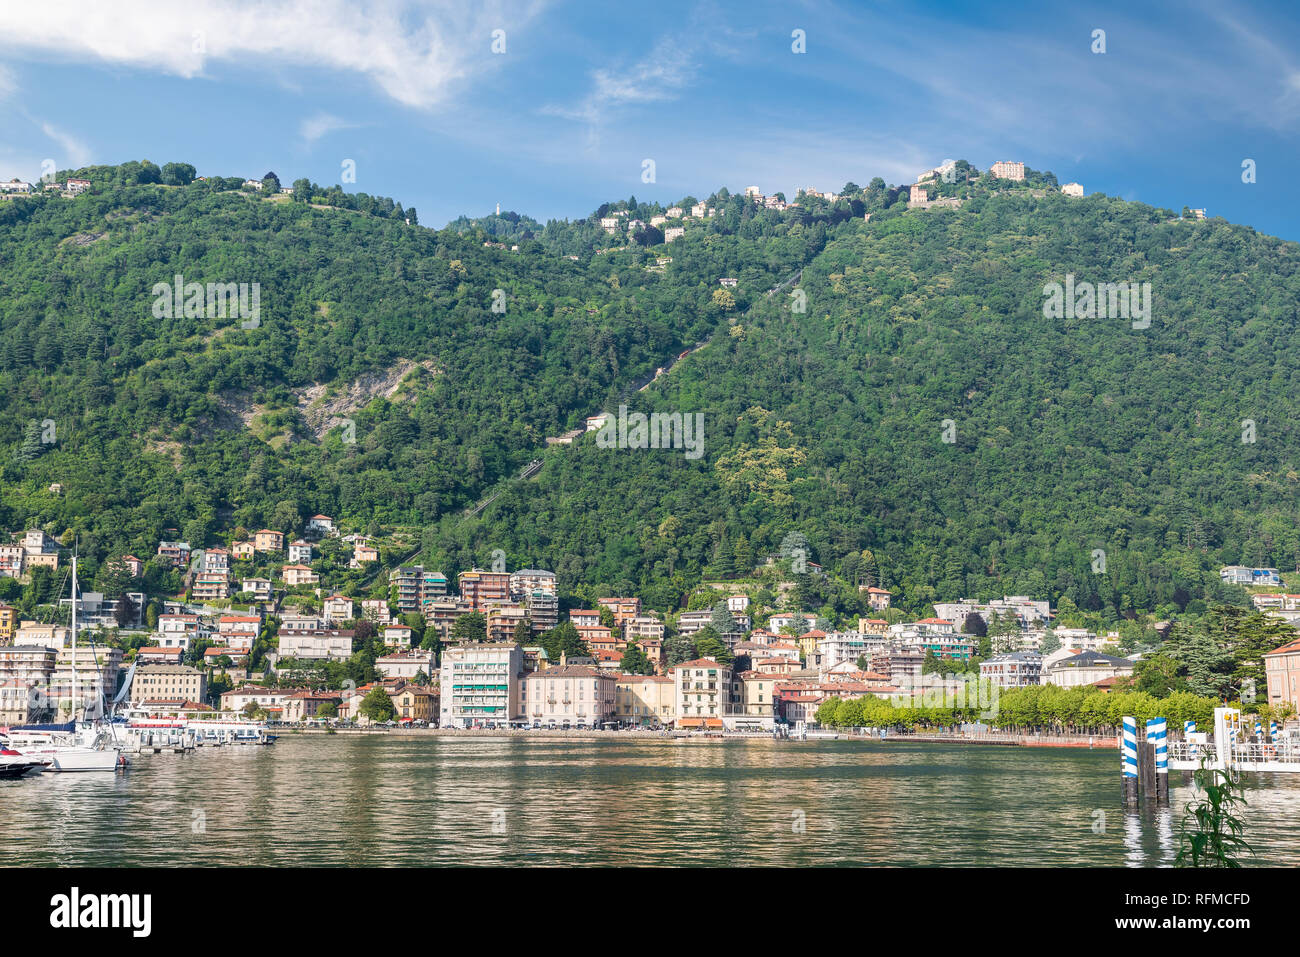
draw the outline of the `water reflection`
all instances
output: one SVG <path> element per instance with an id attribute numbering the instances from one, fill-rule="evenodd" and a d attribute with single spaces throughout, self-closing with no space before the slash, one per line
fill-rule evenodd
<path id="1" fill-rule="evenodd" d="M 809 742 L 601 739 L 326 737 L 285 736 L 271 749 L 204 749 L 192 755 L 141 755 L 126 776 L 52 775 L 0 785 L 0 865 L 426 865 L 431 864 L 728 865 L 1170 866 L 1177 850 L 1177 823 L 1192 792 L 1186 775 L 1171 775 L 1171 808 L 1124 814 L 1114 752 L 823 741 Z M 1248 775 L 1247 834 L 1265 864 L 1300 864 L 1300 781 Z"/>

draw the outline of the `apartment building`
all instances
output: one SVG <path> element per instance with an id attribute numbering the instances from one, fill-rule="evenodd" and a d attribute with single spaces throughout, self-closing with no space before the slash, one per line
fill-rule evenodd
<path id="1" fill-rule="evenodd" d="M 644 647 L 643 642 L 647 641 L 662 642 L 665 631 L 665 626 L 658 618 L 648 615 L 639 615 L 627 621 L 624 626 L 624 637 L 630 641 L 635 641 Z"/>
<path id="2" fill-rule="evenodd" d="M 626 622 L 638 617 L 641 612 L 641 598 L 606 597 L 597 599 L 597 605 L 610 610 L 614 617 L 615 627 L 622 628 Z"/>
<path id="3" fill-rule="evenodd" d="M 165 648 L 179 648 L 188 651 L 192 639 L 198 636 L 200 628 L 198 616 L 191 614 L 165 614 L 158 617 L 158 646 Z"/>
<path id="4" fill-rule="evenodd" d="M 150 664 L 137 666 L 131 685 L 130 696 L 133 705 L 146 700 L 169 699 L 203 702 L 206 698 L 207 680 L 203 670 L 181 665 Z"/>
<path id="5" fill-rule="evenodd" d="M 980 663 L 980 677 L 1000 688 L 1017 688 L 1031 686 L 1040 684 L 1043 665 L 1043 656 L 1035 652 L 1021 651 L 995 657 Z"/>
<path id="6" fill-rule="evenodd" d="M 431 678 L 436 677 L 434 652 L 417 648 L 395 652 L 378 658 L 375 663 L 376 670 L 386 678 L 393 678 L 409 680 L 413 679 L 421 672 Z"/>
<path id="7" fill-rule="evenodd" d="M 520 709 L 524 718 L 531 722 L 553 727 L 596 727 L 614 718 L 616 710 L 616 677 L 613 673 L 590 667 L 565 664 L 527 674 L 521 684 Z"/>
<path id="8" fill-rule="evenodd" d="M 423 608 L 427 627 L 437 632 L 441 640 L 445 643 L 452 640 L 452 627 L 457 619 L 472 612 L 472 605 L 468 600 L 451 596 L 446 596 L 434 600 Z"/>
<path id="9" fill-rule="evenodd" d="M 218 641 L 223 645 L 237 651 L 250 652 L 260 632 L 262 619 L 260 615 L 225 615 L 218 618 Z"/>
<path id="10" fill-rule="evenodd" d="M 486 626 L 488 641 L 514 641 L 515 632 L 519 624 L 527 619 L 528 613 L 526 608 L 521 604 L 509 600 L 489 605 L 486 610 Z"/>
<path id="11" fill-rule="evenodd" d="M 500 644 L 472 643 L 446 649 L 442 656 L 440 706 L 442 727 L 466 728 L 487 723 L 503 723 L 521 717 L 520 698 L 520 676 L 522 669 L 522 650 L 512 643 Z"/>
<path id="12" fill-rule="evenodd" d="M 206 573 L 198 576 L 191 587 L 191 596 L 194 601 L 199 602 L 222 600 L 230 596 L 228 575 L 224 573 Z"/>
<path id="13" fill-rule="evenodd" d="M 774 730 L 776 713 L 776 686 L 785 679 L 777 674 L 747 671 L 733 675 L 731 681 L 731 702 L 725 710 L 723 717 L 724 728 L 731 731 L 770 732 Z"/>
<path id="14" fill-rule="evenodd" d="M 675 686 L 675 704 L 676 724 L 677 728 L 722 728 L 724 711 L 730 703 L 731 669 L 726 665 L 707 657 L 681 663 L 672 669 Z"/>
<path id="15" fill-rule="evenodd" d="M 523 598 L 532 627 L 533 634 L 539 634 L 555 627 L 559 621 L 559 599 L 555 594 L 542 590 L 534 590 L 524 594 Z"/>
<path id="16" fill-rule="evenodd" d="M 390 573 L 390 587 L 394 590 L 398 608 L 402 613 L 417 612 L 424 612 L 428 606 L 446 596 L 448 591 L 448 579 L 440 572 L 418 566 L 402 566 Z"/>
<path id="17" fill-rule="evenodd" d="M 58 650 L 54 669 L 50 683 L 50 698 L 59 710 L 69 710 L 72 705 L 74 684 L 76 701 L 81 707 L 92 706 L 100 693 L 110 699 L 116 692 L 121 672 L 122 652 L 115 648 L 94 647 L 79 644 L 74 653 L 69 646 Z"/>
<path id="18" fill-rule="evenodd" d="M 485 571 L 476 568 L 469 571 L 461 573 L 458 580 L 461 597 L 469 601 L 473 611 L 485 612 L 491 603 L 508 601 L 510 597 L 510 575 L 506 573 Z"/>
<path id="19" fill-rule="evenodd" d="M 15 607 L 0 603 L 0 646 L 11 644 L 17 628 L 18 618 L 18 611 Z"/>
<path id="20" fill-rule="evenodd" d="M 556 574 L 548 570 L 536 569 L 522 569 L 509 574 L 509 591 L 511 596 L 518 600 L 531 593 L 540 592 L 558 597 L 558 586 Z"/>

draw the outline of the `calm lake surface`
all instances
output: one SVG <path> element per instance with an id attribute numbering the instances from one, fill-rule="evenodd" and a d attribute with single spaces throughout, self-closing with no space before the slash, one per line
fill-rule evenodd
<path id="1" fill-rule="evenodd" d="M 1128 816 L 1121 811 L 1118 752 L 844 741 L 462 738 L 288 735 L 271 747 L 203 749 L 188 755 L 136 755 L 128 773 L 115 775 L 52 774 L 0 784 L 0 865 L 81 866 L 156 865 L 814 865 L 1168 866 L 1172 863 L 1181 808 L 1193 792 L 1184 774 L 1171 774 L 1172 810 Z M 1259 864 L 1300 865 L 1300 776 L 1250 775 L 1247 838 L 1257 846 Z"/>

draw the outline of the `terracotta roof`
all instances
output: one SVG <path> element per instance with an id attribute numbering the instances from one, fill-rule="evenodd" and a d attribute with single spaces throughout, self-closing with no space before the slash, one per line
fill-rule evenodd
<path id="1" fill-rule="evenodd" d="M 1280 655 L 1300 653 L 1300 636 L 1271 651 L 1265 653 L 1265 656 Z"/>

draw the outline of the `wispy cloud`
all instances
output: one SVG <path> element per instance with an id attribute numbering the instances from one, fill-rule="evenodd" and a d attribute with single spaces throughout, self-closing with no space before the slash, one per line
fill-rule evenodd
<path id="1" fill-rule="evenodd" d="M 57 143 L 63 153 L 59 156 L 53 157 L 60 168 L 73 168 L 87 165 L 91 160 L 92 152 L 83 142 L 74 136 L 54 126 L 47 121 L 40 121 L 40 128 L 47 137 Z"/>
<path id="2" fill-rule="evenodd" d="M 14 94 L 17 89 L 17 81 L 16 77 L 12 71 L 4 65 L 0 63 L 0 100 L 5 100 Z"/>
<path id="3" fill-rule="evenodd" d="M 594 70 L 591 74 L 592 86 L 586 96 L 574 107 L 548 106 L 543 108 L 544 113 L 584 122 L 594 127 L 603 124 L 613 112 L 630 105 L 668 100 L 676 97 L 690 82 L 696 71 L 695 48 L 689 41 L 674 37 L 666 37 L 659 40 L 649 54 L 627 68 L 613 66 Z"/>
<path id="4" fill-rule="evenodd" d="M 490 61 L 491 30 L 518 27 L 538 13 L 540 3 L 509 4 L 496 0 L 469 5 L 448 0 L 432 4 L 389 0 L 188 0 L 182 10 L 169 0 L 124 0 L 109 4 L 94 0 L 64 0 L 58 17 L 11 17 L 0 36 L 0 49 L 19 54 L 58 55 L 73 59 L 87 59 L 187 77 L 202 76 L 211 63 L 234 62 L 244 65 L 263 56 L 269 65 L 291 64 L 351 72 L 370 78 L 388 97 L 413 108 L 435 108 L 447 98 L 456 83 Z"/>
<path id="5" fill-rule="evenodd" d="M 330 133 L 340 130 L 356 128 L 358 124 L 349 122 L 331 114 L 323 112 L 319 112 L 305 119 L 300 123 L 299 130 L 300 135 L 307 145 L 314 145 L 317 140 Z"/>

